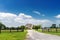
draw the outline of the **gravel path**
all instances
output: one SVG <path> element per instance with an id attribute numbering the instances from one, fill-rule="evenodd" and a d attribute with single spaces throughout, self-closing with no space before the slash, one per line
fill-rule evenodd
<path id="1" fill-rule="evenodd" d="M 28 33 L 27 40 L 60 40 L 60 36 L 53 35 L 41 33 L 33 30 L 28 30 Z"/>

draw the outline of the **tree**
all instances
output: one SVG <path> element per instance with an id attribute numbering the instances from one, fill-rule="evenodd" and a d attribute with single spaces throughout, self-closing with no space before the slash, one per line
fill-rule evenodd
<path id="1" fill-rule="evenodd" d="M 41 25 L 33 25 L 33 27 L 32 28 L 37 30 L 41 28 Z"/>
<path id="2" fill-rule="evenodd" d="M 15 30 L 15 27 L 11 27 L 12 30 Z"/>
<path id="3" fill-rule="evenodd" d="M 7 27 L 5 25 L 0 22 L 0 34 L 1 32 L 2 27 Z"/>
<path id="4" fill-rule="evenodd" d="M 11 29 L 10 27 L 10 31 L 11 33 Z"/>
<path id="5" fill-rule="evenodd" d="M 51 24 L 53 25 L 49 28 L 56 28 L 56 24 Z"/>
<path id="6" fill-rule="evenodd" d="M 17 33 L 18 32 L 19 28 L 20 27 L 15 28 L 17 29 Z"/>
<path id="7" fill-rule="evenodd" d="M 55 28 L 56 30 L 57 33 L 58 31 L 58 26 L 55 25 L 57 24 L 51 24 L 53 25 L 49 28 Z M 60 24 L 59 25 L 60 27 Z"/>
<path id="8" fill-rule="evenodd" d="M 20 26 L 22 33 L 24 31 L 25 27 L 23 24 L 21 27 Z"/>
<path id="9" fill-rule="evenodd" d="M 11 28 L 7 27 L 5 28 L 8 30 Z"/>

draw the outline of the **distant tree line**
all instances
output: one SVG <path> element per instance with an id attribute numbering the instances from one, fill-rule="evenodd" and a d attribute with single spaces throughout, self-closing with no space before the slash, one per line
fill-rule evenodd
<path id="1" fill-rule="evenodd" d="M 7 27 L 2 23 L 0 21 L 0 32 L 1 34 L 1 30 L 10 30 L 11 33 L 13 29 L 14 31 L 15 29 L 18 33 L 20 29 L 21 32 L 24 32 L 24 28 L 25 30 L 26 28 L 24 25 L 16 27 Z M 51 28 L 55 28 L 57 33 L 58 30 L 56 29 L 60 28 L 60 27 L 57 27 L 56 24 L 52 24 L 52 26 L 48 28 L 49 27 L 41 28 L 43 27 L 40 25 L 33 25 L 32 29 L 33 29 L 37 30 L 42 28 L 42 29 L 43 32 L 46 28 L 48 31 L 48 33 Z"/>
<path id="2" fill-rule="evenodd" d="M 56 24 L 52 24 L 51 27 L 46 27 L 42 28 L 42 32 L 46 31 L 50 32 L 51 31 L 52 32 L 53 31 L 57 32 L 60 31 L 60 23 L 58 27 Z"/>
<path id="3" fill-rule="evenodd" d="M 21 30 L 21 32 L 24 32 L 25 26 L 24 25 L 16 27 L 6 27 L 4 24 L 0 22 L 0 32 L 1 34 L 1 30 L 10 30 L 10 32 L 13 30 L 17 30 L 18 33 L 18 30 Z"/>

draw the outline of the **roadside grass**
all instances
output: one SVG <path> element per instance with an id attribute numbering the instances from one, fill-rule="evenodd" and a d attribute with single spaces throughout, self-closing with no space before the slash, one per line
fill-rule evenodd
<path id="1" fill-rule="evenodd" d="M 42 32 L 42 29 L 39 29 L 38 32 L 39 32 L 50 34 L 56 35 L 60 36 L 60 31 L 59 29 L 57 33 L 55 29 L 51 29 L 50 32 L 49 32 L 45 30 L 43 31 L 45 32 Z"/>
<path id="2" fill-rule="evenodd" d="M 0 40 L 25 40 L 25 38 L 27 33 L 26 29 L 24 32 L 20 32 L 12 31 L 10 34 L 9 30 L 4 30 L 6 31 L 3 30 L 1 34 L 0 32 Z"/>

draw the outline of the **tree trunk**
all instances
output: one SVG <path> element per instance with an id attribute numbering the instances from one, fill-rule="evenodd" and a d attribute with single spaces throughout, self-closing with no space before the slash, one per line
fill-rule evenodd
<path id="1" fill-rule="evenodd" d="M 48 31 L 49 32 L 50 32 L 49 28 Z"/>
<path id="2" fill-rule="evenodd" d="M 17 27 L 17 31 L 18 33 L 18 29 Z"/>
<path id="3" fill-rule="evenodd" d="M 0 28 L 0 34 L 1 32 L 1 26 Z"/>
<path id="4" fill-rule="evenodd" d="M 57 33 L 57 29 L 56 27 L 56 31 Z"/>
<path id="5" fill-rule="evenodd" d="M 10 31 L 11 33 L 11 29 L 10 27 Z"/>

